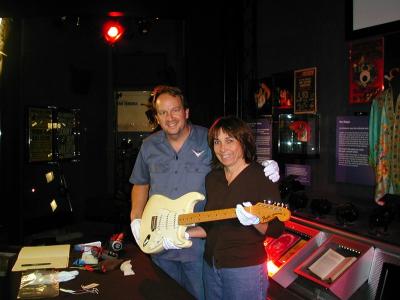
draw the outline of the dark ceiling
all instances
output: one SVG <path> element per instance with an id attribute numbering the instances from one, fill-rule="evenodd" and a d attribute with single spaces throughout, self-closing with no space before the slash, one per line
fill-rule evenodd
<path id="1" fill-rule="evenodd" d="M 184 17 L 188 7 L 185 1 L 175 1 L 171 0 L 165 1 L 156 0 L 136 1 L 132 0 L 128 1 L 120 0 L 109 1 L 93 0 L 82 0 L 78 1 L 74 0 L 68 1 L 51 1 L 7 0 L 2 0 L 0 3 L 0 17 L 23 17 L 69 15 L 106 15 L 111 11 L 117 11 L 125 13 L 126 15 L 141 16 L 153 16 L 175 18 L 179 18 Z"/>

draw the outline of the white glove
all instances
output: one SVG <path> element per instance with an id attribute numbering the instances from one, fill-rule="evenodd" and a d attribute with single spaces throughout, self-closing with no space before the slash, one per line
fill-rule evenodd
<path id="1" fill-rule="evenodd" d="M 259 224 L 260 221 L 258 217 L 246 211 L 243 206 L 247 207 L 249 207 L 253 205 L 249 202 L 244 202 L 243 205 L 237 204 L 236 207 L 236 214 L 241 224 L 246 226 L 251 225 Z"/>
<path id="2" fill-rule="evenodd" d="M 265 168 L 264 169 L 265 176 L 269 178 L 274 183 L 278 181 L 280 177 L 279 172 L 279 167 L 276 161 L 272 160 L 266 160 L 262 162 L 262 164 Z"/>
<path id="3" fill-rule="evenodd" d="M 182 248 L 174 244 L 169 238 L 165 237 L 163 237 L 163 246 L 165 250 L 169 250 L 173 249 L 175 250 L 179 249 L 183 249 Z M 190 238 L 189 235 L 186 231 L 184 235 L 187 240 L 191 239 Z"/>
<path id="4" fill-rule="evenodd" d="M 79 273 L 77 270 L 73 270 L 75 271 L 63 271 L 56 273 L 56 280 L 59 282 L 64 282 L 69 281 L 75 278 Z"/>
<path id="5" fill-rule="evenodd" d="M 177 249 L 181 249 L 181 247 L 175 245 L 169 238 L 163 237 L 163 246 L 165 250 Z"/>
<path id="6" fill-rule="evenodd" d="M 140 233 L 141 219 L 134 219 L 130 224 L 133 235 L 137 244 L 139 244 L 140 240 Z"/>

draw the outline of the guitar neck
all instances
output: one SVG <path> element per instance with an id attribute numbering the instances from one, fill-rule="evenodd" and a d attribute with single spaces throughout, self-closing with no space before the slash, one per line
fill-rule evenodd
<path id="1" fill-rule="evenodd" d="M 227 209 L 215 210 L 209 211 L 192 213 L 179 215 L 178 220 L 178 224 L 181 225 L 187 225 L 197 223 L 215 221 L 220 220 L 231 219 L 236 218 L 236 215 L 235 208 L 231 208 Z M 244 209 L 248 210 L 247 208 Z"/>

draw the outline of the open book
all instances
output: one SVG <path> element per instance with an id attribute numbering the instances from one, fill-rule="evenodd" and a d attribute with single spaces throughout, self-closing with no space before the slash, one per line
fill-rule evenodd
<path id="1" fill-rule="evenodd" d="M 321 279 L 330 282 L 332 282 L 344 272 L 357 258 L 353 256 L 346 257 L 342 255 L 333 249 L 329 248 L 325 253 L 312 264 L 307 268 Z"/>

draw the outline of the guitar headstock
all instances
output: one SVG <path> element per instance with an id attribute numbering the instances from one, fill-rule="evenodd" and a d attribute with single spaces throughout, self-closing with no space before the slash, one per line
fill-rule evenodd
<path id="1" fill-rule="evenodd" d="M 291 218 L 291 213 L 289 209 L 281 203 L 276 203 L 272 204 L 268 203 L 261 203 L 261 202 L 249 207 L 249 212 L 255 215 L 260 218 L 260 223 L 265 223 L 270 221 L 276 217 L 282 222 L 287 221 Z"/>

